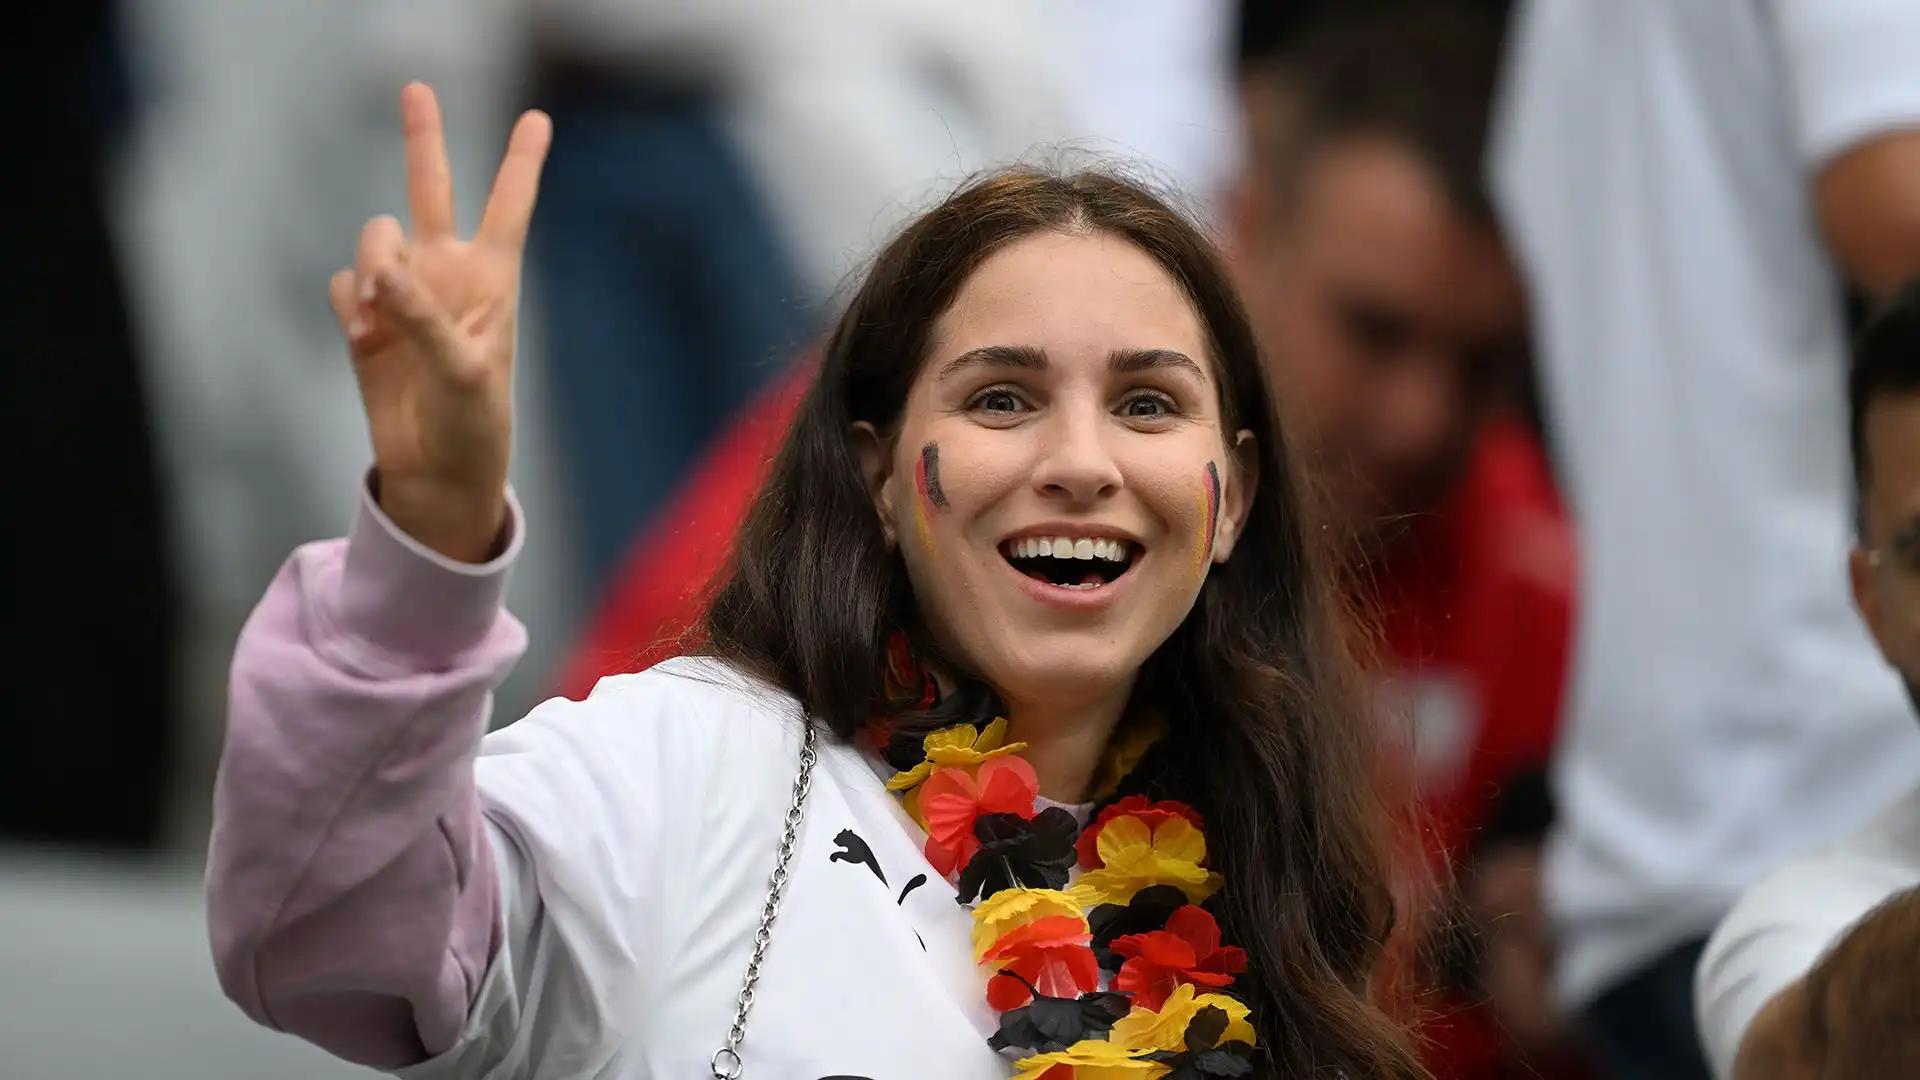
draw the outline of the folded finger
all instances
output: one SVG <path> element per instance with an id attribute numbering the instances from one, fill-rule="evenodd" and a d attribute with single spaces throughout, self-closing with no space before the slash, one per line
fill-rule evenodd
<path id="1" fill-rule="evenodd" d="M 356 275 L 351 269 L 341 269 L 334 273 L 329 282 L 329 302 L 341 330 L 351 340 L 359 336 L 364 324 L 359 311 Z"/>
<path id="2" fill-rule="evenodd" d="M 486 205 L 476 239 L 480 242 L 517 253 L 524 245 L 536 201 L 541 172 L 552 140 L 552 123 L 547 115 L 538 111 L 530 111 L 522 115 L 514 127 Z"/>
<path id="3" fill-rule="evenodd" d="M 369 220 L 363 227 L 356 256 L 355 272 L 362 286 L 367 287 L 379 269 L 397 262 L 405 240 L 400 222 L 391 215 L 382 215 Z"/>
<path id="4" fill-rule="evenodd" d="M 372 281 L 373 307 L 378 314 L 415 341 L 433 361 L 444 365 L 454 363 L 459 357 L 458 333 L 450 316 L 403 264 L 394 263 L 378 271 Z"/>

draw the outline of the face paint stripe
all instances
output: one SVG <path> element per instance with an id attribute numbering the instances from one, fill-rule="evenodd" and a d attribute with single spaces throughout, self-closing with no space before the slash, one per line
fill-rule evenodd
<path id="1" fill-rule="evenodd" d="M 939 473 L 938 449 L 937 444 L 930 442 L 922 448 L 917 477 L 921 492 L 935 508 L 946 509 L 948 503 L 941 486 Z"/>
<path id="2" fill-rule="evenodd" d="M 1196 572 L 1203 573 L 1210 561 L 1215 542 L 1220 495 L 1220 484 L 1216 463 L 1209 461 L 1206 467 L 1206 481 L 1202 507 L 1203 515 L 1203 543 L 1200 547 L 1195 566 Z"/>
<path id="3" fill-rule="evenodd" d="M 940 488 L 938 473 L 938 453 L 936 444 L 928 443 L 923 449 L 915 469 L 915 483 L 919 497 L 915 501 L 914 512 L 915 528 L 924 551 L 930 556 L 934 553 L 933 535 L 928 510 L 929 504 L 937 508 L 942 508 L 947 504 L 944 495 Z"/>

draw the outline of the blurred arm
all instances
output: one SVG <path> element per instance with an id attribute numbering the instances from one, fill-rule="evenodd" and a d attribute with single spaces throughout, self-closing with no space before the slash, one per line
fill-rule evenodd
<path id="1" fill-rule="evenodd" d="M 1900 0 L 1778 0 L 1774 5 L 1779 37 L 1788 66 L 1802 154 L 1812 171 L 1812 195 L 1819 226 L 1835 258 L 1855 283 L 1873 293 L 1886 293 L 1920 272 L 1920 5 Z"/>
<path id="2" fill-rule="evenodd" d="M 218 779 L 208 877 L 210 931 L 218 976 L 226 993 L 260 1024 L 302 1036 L 349 1060 L 391 1069 L 415 1063 L 456 1045 L 499 941 L 501 889 L 496 861 L 475 788 L 474 766 L 495 686 L 524 648 L 525 632 L 501 607 L 508 569 L 519 549 L 518 506 L 513 506 L 505 554 L 481 567 L 451 563 L 403 537 L 365 493 L 350 540 L 307 545 L 291 556 L 244 628 L 233 664 L 229 726 Z"/>
<path id="3" fill-rule="evenodd" d="M 1911 1075 L 1920 1067 L 1920 962 L 1920 888 L 1895 896 L 1866 917 L 1803 979 L 1790 984 L 1757 1015 L 1744 1038 L 1733 1080 L 1812 1080 L 1822 1076 L 1851 1077 Z"/>

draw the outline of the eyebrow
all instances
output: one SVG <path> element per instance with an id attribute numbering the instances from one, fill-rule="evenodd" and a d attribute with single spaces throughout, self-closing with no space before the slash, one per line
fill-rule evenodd
<path id="1" fill-rule="evenodd" d="M 970 367 L 982 366 L 1037 371 L 1044 371 L 1050 366 L 1045 351 L 1032 346 L 1016 345 L 994 345 L 973 349 L 959 355 L 942 366 L 937 377 L 943 380 Z M 1204 383 L 1209 381 L 1205 370 L 1195 361 L 1183 353 L 1168 349 L 1118 349 L 1109 354 L 1108 369 L 1116 374 L 1133 374 L 1161 368 L 1185 368 Z"/>

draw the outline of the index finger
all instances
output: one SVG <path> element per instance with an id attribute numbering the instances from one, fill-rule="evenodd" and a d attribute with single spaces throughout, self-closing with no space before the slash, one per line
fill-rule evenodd
<path id="1" fill-rule="evenodd" d="M 452 185 L 440 110 L 434 92 L 424 83 L 412 82 L 403 89 L 401 97 L 402 122 L 405 139 L 409 210 L 415 239 L 428 239 L 452 236 L 455 228 Z"/>
<path id="2" fill-rule="evenodd" d="M 523 114 L 514 126 L 476 237 L 476 241 L 517 252 L 524 245 L 536 201 L 540 175 L 551 142 L 552 124 L 546 114 L 533 109 Z"/>

